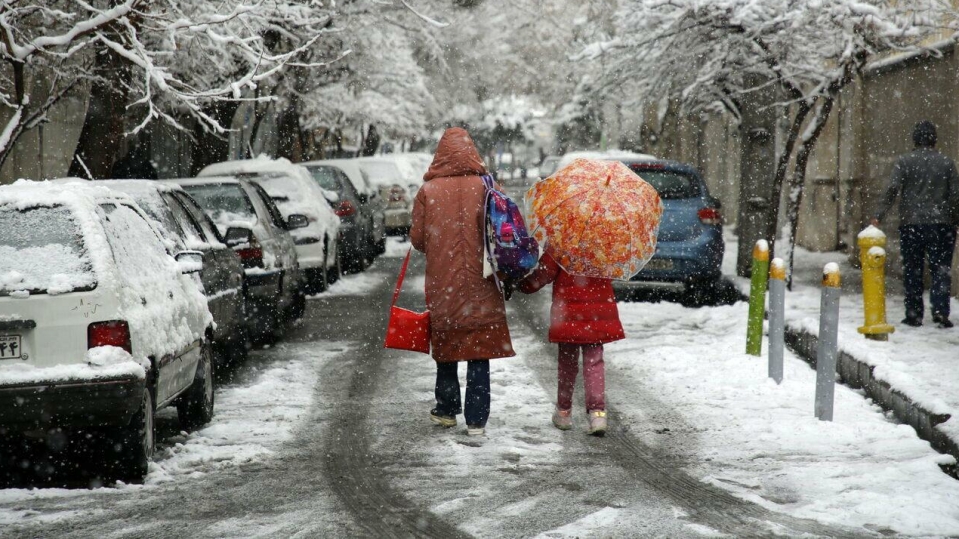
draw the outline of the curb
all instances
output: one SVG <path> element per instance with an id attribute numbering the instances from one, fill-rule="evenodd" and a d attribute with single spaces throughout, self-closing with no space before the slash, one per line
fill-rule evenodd
<path id="1" fill-rule="evenodd" d="M 878 379 L 874 376 L 874 367 L 857 359 L 840 349 L 837 358 L 837 381 L 851 388 L 863 390 L 865 394 L 885 410 L 890 412 L 901 422 L 914 428 L 919 437 L 929 442 L 936 451 L 953 456 L 959 462 L 959 444 L 936 426 L 950 419 L 950 414 L 937 414 L 930 412 L 885 381 Z M 785 331 L 785 344 L 815 369 L 817 356 L 818 338 L 809 332 L 793 328 L 787 324 Z M 944 472 L 959 479 L 959 464 L 940 465 Z"/>

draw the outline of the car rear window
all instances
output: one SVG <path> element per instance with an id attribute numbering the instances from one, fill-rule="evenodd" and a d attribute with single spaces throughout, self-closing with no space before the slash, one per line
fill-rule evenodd
<path id="1" fill-rule="evenodd" d="M 222 222 L 236 220 L 256 220 L 255 209 L 240 184 L 201 184 L 199 185 L 183 185 L 184 190 L 188 192 L 206 213 L 212 217 L 215 222 Z"/>
<path id="2" fill-rule="evenodd" d="M 0 229 L 3 233 L 0 237 L 0 296 L 18 292 L 59 294 L 76 291 L 91 290 L 96 287 L 96 278 L 84 247 L 81 233 L 70 211 L 61 206 L 21 209 L 0 207 Z"/>
<path id="3" fill-rule="evenodd" d="M 679 172 L 657 169 L 634 165 L 629 167 L 637 174 L 656 189 L 662 199 L 680 199 L 697 197 L 701 195 L 699 183 L 696 177 Z"/>
<path id="4" fill-rule="evenodd" d="M 324 189 L 335 192 L 340 192 L 343 187 L 339 184 L 339 180 L 334 169 L 330 167 L 310 167 L 309 169 L 315 181 Z"/>

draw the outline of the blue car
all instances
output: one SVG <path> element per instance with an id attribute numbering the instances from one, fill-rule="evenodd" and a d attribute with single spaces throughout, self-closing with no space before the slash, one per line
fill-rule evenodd
<path id="1" fill-rule="evenodd" d="M 711 196 L 703 179 L 692 166 L 667 160 L 618 159 L 655 188 L 662 199 L 664 211 L 659 231 L 657 247 L 653 259 L 629 282 L 616 282 L 614 286 L 622 292 L 644 283 L 673 283 L 685 285 L 687 303 L 701 304 L 711 302 L 719 293 L 722 282 L 721 266 L 725 247 L 722 235 L 722 214 L 719 200 Z"/>

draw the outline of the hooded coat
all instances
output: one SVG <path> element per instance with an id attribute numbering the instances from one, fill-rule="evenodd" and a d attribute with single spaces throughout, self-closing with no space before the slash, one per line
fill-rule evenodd
<path id="1" fill-rule="evenodd" d="M 486 191 L 481 175 L 487 172 L 469 134 L 460 127 L 446 130 L 439 143 L 433 161 L 415 198 L 410 236 L 413 247 L 426 254 L 426 299 L 430 314 L 432 355 L 436 362 L 451 362 L 514 356 L 506 319 L 504 298 L 493 282 L 483 277 L 484 237 L 484 207 Z"/>
<path id="2" fill-rule="evenodd" d="M 558 265 L 547 250 L 535 271 L 520 283 L 519 289 L 525 293 L 534 293 L 549 283 L 553 283 L 551 318 L 549 330 L 549 341 L 555 343 L 581 344 L 601 344 L 623 339 L 625 335 L 619 316 L 611 280 L 570 275 Z"/>

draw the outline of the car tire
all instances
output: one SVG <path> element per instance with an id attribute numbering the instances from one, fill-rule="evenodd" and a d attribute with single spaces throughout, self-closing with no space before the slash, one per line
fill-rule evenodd
<path id="1" fill-rule="evenodd" d="M 193 383 L 190 387 L 178 400 L 176 405 L 179 421 L 184 430 L 192 431 L 208 423 L 213 418 L 215 397 L 214 388 L 214 364 L 212 358 L 212 352 L 209 344 L 203 343 L 201 350 L 201 357 L 198 363 Z"/>
<path id="2" fill-rule="evenodd" d="M 144 387 L 140 406 L 127 426 L 117 428 L 109 450 L 119 455 L 107 455 L 118 464 L 119 479 L 130 482 L 141 482 L 148 473 L 149 463 L 152 459 L 155 449 L 155 407 L 152 392 L 149 387 Z"/>
<path id="3" fill-rule="evenodd" d="M 342 256 L 338 253 L 336 257 L 334 265 L 326 269 L 326 280 L 329 286 L 335 283 L 340 279 L 343 272 Z"/>

